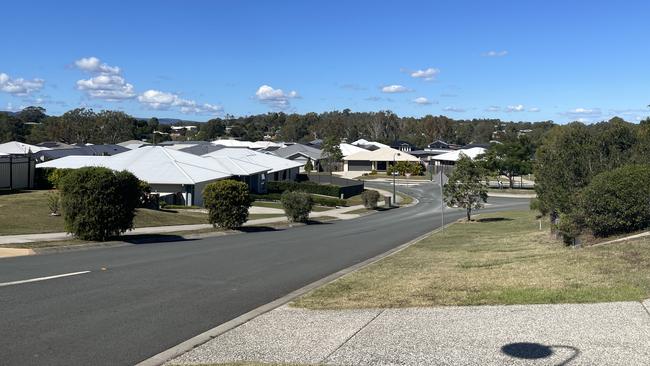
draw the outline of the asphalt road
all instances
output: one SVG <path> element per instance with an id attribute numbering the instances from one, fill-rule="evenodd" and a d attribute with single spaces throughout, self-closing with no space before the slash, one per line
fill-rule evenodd
<path id="1" fill-rule="evenodd" d="M 337 271 L 382 253 L 440 226 L 440 208 L 438 187 L 427 183 L 416 186 L 398 188 L 421 200 L 419 205 L 379 213 L 352 220 L 273 231 L 247 233 L 194 240 L 145 244 L 35 256 L 0 259 L 0 284 L 73 272 L 91 271 L 85 274 L 0 287 L 0 365 L 128 365 L 137 363 L 185 340 Z M 494 198 L 482 212 L 526 208 L 529 200 Z M 464 212 L 457 210 L 446 210 L 447 222 L 462 217 Z"/>

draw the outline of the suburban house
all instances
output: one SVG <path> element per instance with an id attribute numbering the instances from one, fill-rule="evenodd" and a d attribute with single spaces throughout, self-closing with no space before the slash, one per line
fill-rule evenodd
<path id="1" fill-rule="evenodd" d="M 363 148 L 367 150 L 374 150 L 382 148 L 389 148 L 391 147 L 385 144 L 373 141 L 369 141 L 364 139 L 360 139 L 351 143 L 352 145 L 357 146 Z"/>
<path id="2" fill-rule="evenodd" d="M 47 141 L 36 144 L 36 146 L 49 148 L 50 149 L 65 149 L 74 148 L 75 146 L 76 145 L 67 144 L 62 142 L 56 141 Z"/>
<path id="3" fill-rule="evenodd" d="M 205 159 L 210 161 L 209 165 L 214 168 L 228 172 L 236 179 L 246 183 L 249 187 L 250 191 L 254 193 L 261 194 L 266 193 L 266 177 L 271 168 L 257 164 L 241 159 L 234 158 L 229 156 L 212 156 L 208 155 L 203 157 Z"/>
<path id="4" fill-rule="evenodd" d="M 69 168 L 73 169 L 90 166 L 99 166 L 118 171 L 126 170 L 132 173 L 139 179 L 149 183 L 153 193 L 159 194 L 161 198 L 169 203 L 188 205 L 203 205 L 202 191 L 207 184 L 215 181 L 232 177 L 231 173 L 221 170 L 222 165 L 216 164 L 211 164 L 209 160 L 198 156 L 165 148 L 160 146 L 147 146 L 112 156 L 69 156 L 39 164 L 36 168 Z"/>
<path id="5" fill-rule="evenodd" d="M 320 171 L 320 163 L 322 151 L 316 148 L 298 143 L 275 150 L 271 153 L 279 157 L 301 163 L 300 171 L 304 172 L 304 167 L 307 161 L 311 160 L 315 171 Z"/>
<path id="6" fill-rule="evenodd" d="M 371 151 L 361 151 L 350 155 L 344 158 L 344 172 L 354 171 L 357 172 L 384 171 L 383 172 L 387 171 L 388 166 L 392 165 L 394 161 L 397 162 L 401 161 L 420 162 L 420 159 L 408 153 L 387 147 Z"/>
<path id="7" fill-rule="evenodd" d="M 258 141 L 254 142 L 231 139 L 218 139 L 211 142 L 215 145 L 232 148 L 246 148 L 254 150 L 265 149 L 277 149 L 286 146 L 284 143 L 279 143 L 268 141 Z"/>
<path id="8" fill-rule="evenodd" d="M 295 180 L 299 173 L 299 169 L 302 165 L 301 163 L 278 157 L 269 153 L 265 153 L 244 148 L 223 148 L 202 156 L 204 157 L 216 157 L 223 156 L 252 163 L 269 168 L 268 174 L 266 178 L 269 181 Z"/>
<path id="9" fill-rule="evenodd" d="M 50 150 L 49 148 L 40 146 L 32 145 L 16 141 L 12 141 L 0 144 L 0 154 L 7 155 L 23 155 L 32 154 L 44 150 Z"/>
<path id="10" fill-rule="evenodd" d="M 431 158 L 436 166 L 443 165 L 449 166 L 454 165 L 459 160 L 461 156 L 466 156 L 472 159 L 474 159 L 478 156 L 485 153 L 487 150 L 481 147 L 471 147 L 473 148 L 461 149 L 442 154 L 434 156 Z"/>
<path id="11" fill-rule="evenodd" d="M 391 148 L 401 151 L 406 152 L 410 152 L 413 150 L 417 150 L 416 146 L 406 141 L 400 140 L 394 140 L 390 145 Z"/>
<path id="12" fill-rule="evenodd" d="M 342 153 L 343 157 L 346 157 L 350 155 L 354 154 L 358 152 L 367 151 L 367 150 L 361 147 L 346 143 L 341 143 L 340 142 L 339 147 Z"/>

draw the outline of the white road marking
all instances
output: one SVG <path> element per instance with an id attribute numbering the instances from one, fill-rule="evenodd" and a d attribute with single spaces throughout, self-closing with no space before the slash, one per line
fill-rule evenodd
<path id="1" fill-rule="evenodd" d="M 0 287 L 15 285 L 34 282 L 42 281 L 59 278 L 78 275 L 89 273 L 92 271 L 79 271 L 81 272 L 76 272 L 57 275 L 36 278 L 24 280 L 1 283 L 0 282 Z"/>

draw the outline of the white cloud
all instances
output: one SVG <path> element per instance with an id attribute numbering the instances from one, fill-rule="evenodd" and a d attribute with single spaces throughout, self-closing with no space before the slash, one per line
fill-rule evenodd
<path id="1" fill-rule="evenodd" d="M 540 108 L 536 107 L 532 107 L 527 110 L 530 112 L 540 112 L 541 110 Z"/>
<path id="2" fill-rule="evenodd" d="M 262 103 L 268 104 L 274 108 L 280 110 L 286 109 L 290 107 L 290 99 L 299 98 L 297 91 L 290 91 L 289 93 L 285 93 L 282 89 L 275 89 L 268 85 L 263 85 L 258 88 L 255 94 L 255 98 Z"/>
<path id="3" fill-rule="evenodd" d="M 508 112 L 521 112 L 525 110 L 525 107 L 521 104 L 517 104 L 519 105 L 510 105 L 506 107 L 505 111 Z"/>
<path id="4" fill-rule="evenodd" d="M 505 50 L 499 51 L 497 51 L 492 50 L 481 54 L 485 57 L 502 57 L 507 55 L 508 53 L 509 52 Z"/>
<path id="5" fill-rule="evenodd" d="M 82 79 L 77 81 L 77 89 L 85 92 L 89 96 L 93 98 L 102 99 L 108 101 L 117 101 L 132 98 L 136 96 L 133 85 L 126 82 L 124 78 L 118 75 L 110 75 L 102 74 L 88 79 Z"/>
<path id="6" fill-rule="evenodd" d="M 485 109 L 485 111 L 490 112 L 497 112 L 501 111 L 501 108 L 498 106 L 492 105 Z"/>
<path id="7" fill-rule="evenodd" d="M 119 74 L 121 70 L 116 66 L 110 66 L 105 63 L 101 63 L 100 59 L 93 57 L 89 57 L 87 58 L 82 58 L 75 61 L 76 67 L 84 71 L 93 73 L 114 74 Z"/>
<path id="8" fill-rule="evenodd" d="M 410 73 L 410 76 L 414 78 L 421 78 L 428 81 L 433 80 L 434 80 L 436 76 L 440 73 L 440 70 L 435 68 L 428 68 L 424 70 L 417 70 L 413 72 Z"/>
<path id="9" fill-rule="evenodd" d="M 381 88 L 382 93 L 401 93 L 408 92 L 412 91 L 412 90 L 402 85 L 398 85 L 394 84 L 395 85 L 388 85 Z"/>
<path id="10" fill-rule="evenodd" d="M 588 108 L 578 107 L 580 108 L 575 108 L 568 111 L 559 113 L 561 115 L 567 117 L 572 120 L 582 122 L 590 122 L 602 118 L 602 112 L 600 108 Z"/>
<path id="11" fill-rule="evenodd" d="M 463 108 L 457 107 L 453 107 L 449 106 L 442 109 L 447 112 L 452 112 L 461 113 L 467 111 Z"/>
<path id="12" fill-rule="evenodd" d="M 86 93 L 87 97 L 109 101 L 117 101 L 134 98 L 136 95 L 133 85 L 129 83 L 120 75 L 121 69 L 116 66 L 111 66 L 101 62 L 97 57 L 87 57 L 75 61 L 76 67 L 83 71 L 85 71 L 94 75 L 88 79 L 81 79 L 76 82 L 77 89 Z"/>
<path id="13" fill-rule="evenodd" d="M 419 105 L 431 105 L 432 103 L 428 98 L 424 97 L 418 97 L 414 99 L 413 102 Z"/>
<path id="14" fill-rule="evenodd" d="M 138 101 L 150 109 L 163 110 L 168 110 L 173 107 L 176 107 L 181 113 L 188 114 L 204 114 L 217 115 L 223 113 L 223 108 L 217 105 L 206 103 L 200 104 L 193 100 L 183 99 L 176 94 L 150 89 L 138 96 Z"/>
<path id="15" fill-rule="evenodd" d="M 43 79 L 36 78 L 31 80 L 28 80 L 21 78 L 12 79 L 8 74 L 4 73 L 0 73 L 0 90 L 4 92 L 18 96 L 25 96 L 33 92 L 38 91 L 42 89 L 45 82 Z"/>

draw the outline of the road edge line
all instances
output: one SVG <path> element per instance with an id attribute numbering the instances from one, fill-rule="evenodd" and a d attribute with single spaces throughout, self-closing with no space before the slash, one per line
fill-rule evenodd
<path id="1" fill-rule="evenodd" d="M 268 312 L 288 303 L 296 298 L 301 296 L 317 288 L 328 284 L 346 275 L 350 274 L 387 257 L 393 255 L 455 223 L 455 221 L 421 235 L 407 242 L 376 256 L 336 272 L 316 281 L 311 283 L 284 296 L 241 315 L 231 320 L 206 331 L 162 352 L 155 355 L 136 364 L 136 366 L 159 366 L 239 326 L 244 324 L 253 319 Z"/>

